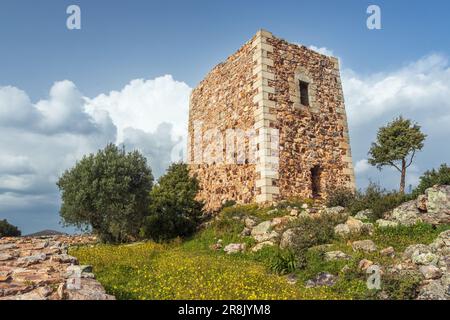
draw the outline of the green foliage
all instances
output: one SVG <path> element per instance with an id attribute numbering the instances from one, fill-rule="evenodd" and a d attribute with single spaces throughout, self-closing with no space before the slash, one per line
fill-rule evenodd
<path id="1" fill-rule="evenodd" d="M 408 272 L 402 272 L 398 274 L 390 273 L 383 275 L 381 287 L 386 292 L 390 299 L 397 300 L 405 300 L 414 299 L 417 294 L 419 285 L 421 281 L 421 276 L 417 272 L 412 271 Z"/>
<path id="2" fill-rule="evenodd" d="M 355 192 L 348 188 L 342 187 L 338 187 L 336 188 L 328 189 L 327 191 L 326 202 L 326 206 L 329 207 L 333 207 L 340 206 L 348 208 L 349 207 L 353 204 L 356 198 Z"/>
<path id="3" fill-rule="evenodd" d="M 411 196 L 405 195 L 395 191 L 388 191 L 373 183 L 370 183 L 364 191 L 359 191 L 353 192 L 352 190 L 344 188 L 340 188 L 329 191 L 327 198 L 327 206 L 342 206 L 347 208 L 353 215 L 362 210 L 371 209 L 373 213 L 370 219 L 377 219 L 382 217 L 384 213 L 396 207 L 402 203 L 411 199 Z"/>
<path id="4" fill-rule="evenodd" d="M 388 211 L 396 207 L 406 201 L 410 198 L 408 196 L 395 191 L 388 191 L 371 182 L 364 192 L 357 192 L 354 201 L 350 204 L 349 209 L 352 214 L 355 214 L 359 211 L 366 209 L 371 209 L 373 213 L 372 219 L 377 219 L 382 218 L 383 214 Z"/>
<path id="5" fill-rule="evenodd" d="M 5 219 L 4 220 L 0 220 L 0 238 L 3 237 L 16 237 L 21 236 L 21 231 L 15 226 L 11 224 Z"/>
<path id="6" fill-rule="evenodd" d="M 394 227 L 376 228 L 374 235 L 370 238 L 376 243 L 378 243 L 385 247 L 392 246 L 398 251 L 404 251 L 409 245 L 418 243 L 429 244 L 436 239 L 436 238 L 440 233 L 450 229 L 450 224 L 443 224 L 436 227 L 432 225 L 424 223 L 418 223 L 411 226 L 402 226 Z"/>
<path id="7" fill-rule="evenodd" d="M 222 205 L 220 210 L 219 211 L 223 210 L 224 208 L 231 207 L 235 205 L 236 205 L 236 201 L 232 200 L 226 200 Z"/>
<path id="8" fill-rule="evenodd" d="M 416 197 L 421 194 L 424 194 L 425 190 L 435 185 L 450 185 L 450 167 L 447 166 L 447 164 L 442 164 L 438 170 L 433 169 L 430 171 L 426 171 L 420 178 L 420 182 L 418 186 L 414 190 L 412 194 Z"/>
<path id="9" fill-rule="evenodd" d="M 312 219 L 307 217 L 298 219 L 294 224 L 292 224 L 294 234 L 292 248 L 295 253 L 300 260 L 304 261 L 305 250 L 309 248 L 317 245 L 329 243 L 334 240 L 334 228 L 336 225 L 345 221 L 345 217 L 343 216 L 338 217 L 330 215 L 325 215 Z"/>
<path id="10" fill-rule="evenodd" d="M 400 116 L 392 121 L 386 126 L 380 128 L 377 134 L 376 142 L 373 143 L 369 151 L 369 157 L 368 162 L 381 170 L 383 166 L 392 166 L 402 173 L 400 187 L 400 192 L 404 193 L 405 176 L 407 168 L 411 165 L 416 152 L 423 148 L 426 135 L 422 133 L 418 124 L 414 124 L 408 119 L 404 119 Z"/>
<path id="11" fill-rule="evenodd" d="M 295 207 L 300 209 L 303 204 L 307 204 L 310 207 L 314 205 L 314 199 L 298 197 L 289 197 L 287 200 L 281 201 L 277 204 L 276 208 L 281 209 L 285 209 L 289 207 L 293 208 Z"/>
<path id="12" fill-rule="evenodd" d="M 284 251 L 282 250 L 278 250 L 275 255 L 271 258 L 269 267 L 271 271 L 277 274 L 282 275 L 294 272 L 297 267 L 297 257 L 293 252 L 288 250 Z"/>
<path id="13" fill-rule="evenodd" d="M 184 237 L 189 236 L 195 231 L 202 213 L 203 204 L 195 199 L 199 189 L 199 185 L 197 179 L 189 175 L 189 171 L 186 164 L 176 163 L 170 166 L 165 175 L 160 178 L 157 185 L 153 188 L 150 194 L 149 216 L 145 220 L 144 224 L 141 231 L 142 236 L 158 241 L 168 240 L 179 236 Z"/>
<path id="14" fill-rule="evenodd" d="M 62 204 L 60 212 L 64 224 L 73 225 L 79 228 L 87 229 L 91 228 L 104 242 L 123 242 L 135 239 L 138 235 L 143 220 L 146 214 L 149 201 L 149 193 L 153 184 L 153 176 L 144 156 L 137 151 L 126 153 L 124 149 L 119 149 L 115 144 L 109 144 L 102 150 L 84 157 L 72 168 L 66 171 L 60 178 L 57 184 L 62 193 Z"/>

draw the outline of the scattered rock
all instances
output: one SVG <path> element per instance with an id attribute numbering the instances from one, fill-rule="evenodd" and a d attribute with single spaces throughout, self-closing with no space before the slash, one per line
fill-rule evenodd
<path id="1" fill-rule="evenodd" d="M 431 250 L 427 245 L 421 244 L 413 244 L 415 245 L 411 245 L 406 248 L 403 254 L 403 259 L 406 260 L 411 260 L 412 258 L 413 253 L 416 251 L 418 251 L 422 253 L 429 252 L 431 252 Z"/>
<path id="2" fill-rule="evenodd" d="M 346 237 L 350 235 L 371 234 L 373 231 L 373 225 L 370 223 L 363 223 L 362 221 L 350 216 L 345 223 L 346 224 L 338 224 L 334 229 L 335 234 L 342 237 Z"/>
<path id="3" fill-rule="evenodd" d="M 244 222 L 246 227 L 250 229 L 257 225 L 257 223 L 256 219 L 255 219 L 251 217 L 246 217 L 248 218 L 245 218 Z"/>
<path id="4" fill-rule="evenodd" d="M 449 300 L 450 296 L 448 293 L 448 286 L 446 287 L 443 285 L 441 281 L 437 280 L 433 280 L 425 285 L 420 289 L 419 294 L 417 298 L 419 300 Z"/>
<path id="5" fill-rule="evenodd" d="M 298 278 L 295 274 L 291 273 L 292 274 L 287 275 L 286 279 L 289 284 L 296 284 L 298 280 Z"/>
<path id="6" fill-rule="evenodd" d="M 355 241 L 352 243 L 352 247 L 354 251 L 355 251 L 374 252 L 375 250 L 376 252 L 377 248 L 375 244 L 372 240 L 361 240 L 359 241 Z"/>
<path id="7" fill-rule="evenodd" d="M 377 227 L 384 228 L 389 227 L 393 228 L 398 227 L 399 223 L 395 221 L 391 221 L 383 219 L 379 219 L 375 221 L 377 222 L 375 223 L 379 226 Z"/>
<path id="8" fill-rule="evenodd" d="M 247 227 L 244 227 L 244 228 L 240 234 L 241 238 L 242 237 L 250 236 L 251 234 L 251 229 Z"/>
<path id="9" fill-rule="evenodd" d="M 371 260 L 365 259 L 363 259 L 359 262 L 358 267 L 359 269 L 363 271 L 367 270 L 369 267 L 373 265 L 373 262 Z"/>
<path id="10" fill-rule="evenodd" d="M 252 248 L 252 252 L 257 252 L 261 250 L 263 248 L 267 246 L 274 246 L 274 243 L 271 241 L 263 241 L 265 242 L 261 242 L 257 244 Z"/>
<path id="11" fill-rule="evenodd" d="M 432 265 L 424 265 L 420 267 L 419 270 L 421 272 L 425 279 L 437 279 L 441 277 L 442 275 L 442 273 L 440 269 L 439 268 Z"/>
<path id="12" fill-rule="evenodd" d="M 346 224 L 339 224 L 334 227 L 334 231 L 336 235 L 341 237 L 345 237 L 350 234 L 350 229 L 348 225 Z"/>
<path id="13" fill-rule="evenodd" d="M 295 239 L 295 234 L 298 229 L 294 228 L 290 228 L 292 229 L 288 229 L 282 234 L 280 242 L 280 248 L 283 249 L 289 248 L 292 247 L 294 239 Z"/>
<path id="14" fill-rule="evenodd" d="M 351 259 L 351 256 L 348 255 L 341 251 L 330 251 L 325 253 L 325 261 L 343 260 L 347 260 Z"/>
<path id="15" fill-rule="evenodd" d="M 227 254 L 231 254 L 238 253 L 244 251 L 245 251 L 246 245 L 243 243 L 232 243 L 225 246 L 224 250 Z"/>
<path id="16" fill-rule="evenodd" d="M 395 251 L 393 247 L 391 246 L 386 248 L 385 248 L 380 251 L 380 254 L 384 256 L 393 257 L 395 256 Z"/>
<path id="17" fill-rule="evenodd" d="M 254 227 L 251 232 L 251 236 L 258 242 L 261 242 L 271 240 L 273 235 L 271 235 L 271 221 L 264 221 Z"/>
<path id="18" fill-rule="evenodd" d="M 373 213 L 374 212 L 370 209 L 365 209 L 365 210 L 358 211 L 354 217 L 356 219 L 363 220 L 367 220 Z"/>
<path id="19" fill-rule="evenodd" d="M 320 286 L 332 286 L 336 283 L 337 279 L 337 276 L 325 272 L 321 272 L 313 279 L 306 281 L 305 286 L 308 288 Z"/>
<path id="20" fill-rule="evenodd" d="M 298 210 L 296 209 L 294 209 L 290 211 L 290 215 L 295 217 L 298 216 Z"/>

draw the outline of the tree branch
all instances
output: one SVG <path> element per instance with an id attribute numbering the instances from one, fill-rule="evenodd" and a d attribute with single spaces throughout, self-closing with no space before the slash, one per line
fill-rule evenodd
<path id="1" fill-rule="evenodd" d="M 408 168 L 412 163 L 413 159 L 415 155 L 416 150 L 414 149 L 408 165 L 405 167 Z"/>
<path id="2" fill-rule="evenodd" d="M 387 162 L 392 166 L 394 166 L 399 172 L 403 172 L 402 171 L 394 162 L 390 161 L 391 162 Z"/>

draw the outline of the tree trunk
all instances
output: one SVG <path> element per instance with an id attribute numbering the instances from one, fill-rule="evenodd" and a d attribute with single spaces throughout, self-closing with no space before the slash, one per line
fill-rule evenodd
<path id="1" fill-rule="evenodd" d="M 401 194 L 404 194 L 405 190 L 405 186 L 406 170 L 406 160 L 404 159 L 402 159 L 401 177 L 400 184 L 400 190 L 399 190 Z"/>

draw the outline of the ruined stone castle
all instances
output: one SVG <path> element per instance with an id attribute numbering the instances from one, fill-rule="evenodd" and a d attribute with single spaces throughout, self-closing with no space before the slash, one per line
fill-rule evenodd
<path id="1" fill-rule="evenodd" d="M 236 52 L 214 68 L 193 91 L 190 98 L 189 121 L 188 161 L 191 173 L 196 175 L 201 185 L 200 199 L 205 200 L 207 209 L 217 209 L 227 200 L 233 200 L 239 203 L 266 203 L 295 197 L 308 198 L 324 198 L 326 190 L 336 187 L 354 188 L 355 184 L 345 107 L 337 58 L 322 55 L 301 45 L 289 43 L 261 29 L 256 35 Z"/>

